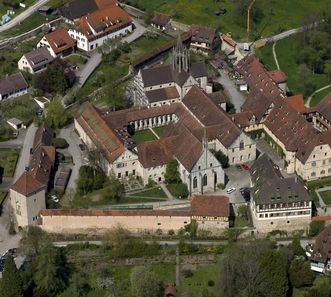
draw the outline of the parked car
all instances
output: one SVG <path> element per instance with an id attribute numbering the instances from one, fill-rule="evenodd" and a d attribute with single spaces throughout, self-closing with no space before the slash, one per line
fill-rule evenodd
<path id="1" fill-rule="evenodd" d="M 241 193 L 246 191 L 250 189 L 247 187 L 241 187 L 239 190 Z"/>
<path id="2" fill-rule="evenodd" d="M 244 164 L 241 164 L 242 169 L 247 170 L 249 170 L 249 166 L 247 164 L 243 163 Z"/>
<path id="3" fill-rule="evenodd" d="M 227 194 L 230 194 L 236 191 L 236 188 L 234 187 L 232 187 L 226 190 Z"/>
<path id="4" fill-rule="evenodd" d="M 56 195 L 52 195 L 51 198 L 54 202 L 58 203 L 59 201 L 59 200 Z"/>
<path id="5" fill-rule="evenodd" d="M 18 257 L 17 256 L 17 249 L 16 248 L 12 248 L 8 250 L 7 253 L 8 254 L 12 256 L 14 258 Z"/>
<path id="6" fill-rule="evenodd" d="M 241 171 L 242 169 L 240 165 L 238 164 L 236 164 L 235 167 L 239 170 Z"/>

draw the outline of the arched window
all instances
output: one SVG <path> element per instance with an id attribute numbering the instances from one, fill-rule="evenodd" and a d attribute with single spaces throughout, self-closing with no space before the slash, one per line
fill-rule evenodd
<path id="1" fill-rule="evenodd" d="M 203 186 L 206 186 L 208 181 L 207 179 L 207 175 L 205 174 L 203 177 Z"/>
<path id="2" fill-rule="evenodd" d="M 214 185 L 217 185 L 217 173 L 215 173 L 214 176 Z"/>
<path id="3" fill-rule="evenodd" d="M 193 188 L 197 188 L 197 177 L 194 177 L 193 182 Z"/>
<path id="4" fill-rule="evenodd" d="M 240 141 L 240 150 L 244 150 L 244 142 L 242 141 Z"/>

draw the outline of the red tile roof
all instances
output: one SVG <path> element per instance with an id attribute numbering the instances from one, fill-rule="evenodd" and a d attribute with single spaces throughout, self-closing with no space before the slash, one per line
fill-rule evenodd
<path id="1" fill-rule="evenodd" d="M 230 46 L 235 47 L 237 44 L 234 40 L 225 34 L 222 35 L 223 41 L 224 41 L 230 45 Z"/>
<path id="2" fill-rule="evenodd" d="M 288 78 L 285 73 L 281 70 L 275 70 L 273 71 L 269 71 L 268 73 L 269 75 L 275 83 L 279 84 L 282 83 L 287 82 Z"/>
<path id="3" fill-rule="evenodd" d="M 190 203 L 191 201 L 191 214 L 194 215 L 208 216 L 229 217 L 230 215 L 230 207 L 229 198 L 225 196 L 213 195 L 198 195 L 192 197 Z"/>
<path id="4" fill-rule="evenodd" d="M 39 191 L 39 190 L 48 188 L 46 186 L 46 185 L 40 182 L 35 178 L 34 177 L 31 172 L 24 172 L 18 179 L 11 187 L 11 189 L 25 196 L 29 196 L 29 195 Z"/>
<path id="5" fill-rule="evenodd" d="M 297 112 L 304 113 L 309 111 L 309 109 L 305 106 L 304 99 L 303 95 L 301 94 L 297 94 L 299 95 L 296 95 L 285 98 L 285 102 L 290 106 L 296 110 Z"/>
<path id="6" fill-rule="evenodd" d="M 109 5 L 104 8 L 82 17 L 79 21 L 78 20 L 75 24 L 76 29 L 87 37 L 88 40 L 98 39 L 98 35 L 94 35 L 93 31 L 91 30 L 91 26 L 97 34 L 110 33 L 117 30 L 122 26 L 130 24 L 132 20 L 128 13 L 123 9 L 117 5 Z"/>
<path id="7" fill-rule="evenodd" d="M 70 48 L 71 48 L 75 47 L 76 41 L 72 38 L 71 38 L 66 29 L 62 28 L 59 28 L 54 31 L 45 35 L 45 37 L 55 54 L 57 54 Z"/>
<path id="8" fill-rule="evenodd" d="M 166 27 L 170 21 L 170 17 L 167 15 L 161 13 L 157 13 L 157 11 L 154 15 L 154 16 L 151 21 L 152 24 L 157 24 L 155 25 Z"/>
<path id="9" fill-rule="evenodd" d="M 81 107 L 77 114 L 76 114 L 75 118 L 85 132 L 108 161 L 111 163 L 117 159 L 125 150 L 124 146 L 120 139 L 113 130 L 109 127 L 107 123 L 95 108 L 89 102 L 85 102 Z"/>

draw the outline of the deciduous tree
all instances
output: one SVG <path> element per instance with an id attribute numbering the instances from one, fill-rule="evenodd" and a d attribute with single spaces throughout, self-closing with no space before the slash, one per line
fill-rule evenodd
<path id="1" fill-rule="evenodd" d="M 160 296 L 161 289 L 160 288 L 159 283 L 154 273 L 152 272 L 150 267 L 134 267 L 131 273 L 130 278 L 131 288 L 131 292 L 133 297 L 155 297 Z"/>
<path id="2" fill-rule="evenodd" d="M 181 183 L 180 174 L 178 170 L 178 166 L 179 166 L 178 162 L 176 159 L 172 159 L 167 163 L 166 168 L 165 177 L 165 181 L 169 184 L 176 184 Z"/>
<path id="3" fill-rule="evenodd" d="M 66 123 L 68 119 L 68 115 L 63 105 L 59 99 L 53 99 L 52 101 L 48 103 L 46 108 L 47 112 L 46 121 L 54 128 L 59 128 L 63 127 Z"/>

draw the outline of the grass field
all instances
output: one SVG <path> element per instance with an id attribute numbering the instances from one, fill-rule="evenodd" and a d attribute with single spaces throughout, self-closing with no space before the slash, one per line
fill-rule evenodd
<path id="1" fill-rule="evenodd" d="M 10 37 L 17 36 L 26 32 L 28 32 L 33 29 L 53 19 L 53 17 L 48 17 L 48 18 L 36 12 L 34 13 L 19 24 L 10 29 L 3 32 L 1 32 L 0 37 Z"/>
<path id="2" fill-rule="evenodd" d="M 106 86 L 123 77 L 128 73 L 130 63 L 147 52 L 152 50 L 164 44 L 169 40 L 163 37 L 154 38 L 150 38 L 146 36 L 143 36 L 130 45 L 132 49 L 130 53 L 122 53 L 121 55 L 114 64 L 110 65 L 105 58 L 102 62 L 89 78 L 82 88 L 82 92 L 84 95 L 88 95 L 92 93 L 95 89 Z"/>
<path id="3" fill-rule="evenodd" d="M 27 123 L 33 120 L 36 114 L 38 107 L 37 103 L 32 99 L 30 97 L 28 94 L 22 96 L 8 100 L 7 100 L 0 102 L 0 110 L 2 111 L 6 118 L 10 118 L 15 117 L 21 120 L 26 123 Z"/>
<path id="4" fill-rule="evenodd" d="M 236 216 L 234 220 L 234 227 L 245 227 L 250 225 L 250 224 L 249 220 L 246 220 L 245 218 L 238 216 Z"/>
<path id="5" fill-rule="evenodd" d="M 327 190 L 327 191 L 320 192 L 320 194 L 323 200 L 326 205 L 330 205 L 331 203 L 331 190 Z"/>
<path id="6" fill-rule="evenodd" d="M 208 290 L 209 293 L 217 294 L 218 293 L 216 284 L 220 277 L 220 272 L 219 265 L 218 263 L 213 265 L 203 266 L 198 267 L 193 273 L 193 277 L 183 278 L 182 282 L 179 288 L 179 292 L 188 291 L 194 292 L 196 294 L 193 296 L 205 296 L 201 295 L 203 290 Z M 213 281 L 214 285 L 210 286 Z M 208 281 L 209 283 L 210 285 L 208 285 Z"/>
<path id="7" fill-rule="evenodd" d="M 167 198 L 166 194 L 164 192 L 161 187 L 157 187 L 149 189 L 139 192 L 140 193 L 135 193 L 129 196 L 142 197 L 152 197 L 163 198 Z"/>
<path id="8" fill-rule="evenodd" d="M 246 14 L 239 16 L 235 13 L 235 1 L 229 0 L 218 1 L 212 0 L 206 0 L 202 1 L 196 0 L 130 0 L 126 2 L 146 10 L 155 10 L 169 14 L 174 19 L 187 24 L 203 24 L 209 26 L 219 27 L 222 33 L 232 32 L 232 36 L 236 39 L 240 39 L 246 36 Z M 289 1 L 265 0 L 255 1 L 262 12 L 260 22 L 253 29 L 258 32 L 263 36 L 268 36 L 279 33 L 285 30 L 301 26 L 302 20 L 307 14 L 319 11 L 323 11 L 327 5 L 328 1 L 320 0 L 293 0 Z M 217 16 L 214 12 L 223 6 L 228 11 L 223 15 Z"/>
<path id="9" fill-rule="evenodd" d="M 161 126 L 159 127 L 153 128 L 153 131 L 160 137 L 161 137 L 163 133 L 167 126 Z"/>
<path id="10" fill-rule="evenodd" d="M 331 92 L 331 87 L 329 88 L 328 88 L 314 95 L 311 100 L 310 105 L 313 106 L 318 105 L 316 104 L 320 101 L 327 95 Z"/>
<path id="11" fill-rule="evenodd" d="M 156 140 L 157 139 L 153 133 L 149 130 L 140 130 L 142 131 L 138 131 L 133 135 L 133 139 L 134 141 L 137 145 L 146 141 Z"/>
<path id="12" fill-rule="evenodd" d="M 4 168 L 3 169 L 3 176 L 6 177 L 11 177 L 13 176 L 15 171 L 16 165 L 19 155 L 19 151 L 18 149 L 6 148 L 1 148 L 0 151 L 0 167 Z"/>
<path id="13" fill-rule="evenodd" d="M 297 50 L 298 52 L 297 45 L 298 35 L 293 35 L 293 36 L 283 39 L 277 42 L 275 50 L 276 50 L 277 58 L 281 69 L 285 72 L 288 77 L 288 86 L 291 92 L 295 94 L 303 93 L 299 73 L 299 65 L 296 60 Z M 273 58 L 272 51 L 272 44 L 268 44 L 265 48 L 260 49 L 257 54 L 261 59 L 268 70 L 272 70 L 277 69 Z M 314 88 L 318 89 L 330 83 L 326 74 L 312 74 L 313 81 L 316 87 Z M 317 104 L 319 100 L 323 98 L 323 93 L 317 95 L 311 103 L 311 107 Z"/>

